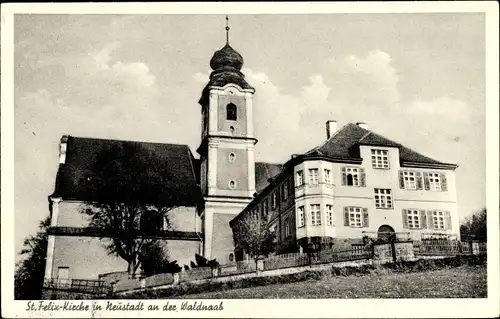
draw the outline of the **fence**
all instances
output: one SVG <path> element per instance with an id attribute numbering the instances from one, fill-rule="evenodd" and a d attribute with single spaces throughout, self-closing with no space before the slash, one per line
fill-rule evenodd
<path id="1" fill-rule="evenodd" d="M 310 264 L 310 257 L 306 254 L 295 253 L 295 254 L 278 255 L 274 256 L 264 259 L 264 270 L 271 270 L 276 269 L 293 267 L 302 266 Z"/>
<path id="2" fill-rule="evenodd" d="M 413 247 L 415 255 L 459 255 L 482 254 L 486 254 L 487 252 L 486 243 L 470 242 L 463 242 L 455 240 L 437 239 L 425 239 L 421 241 L 413 241 Z"/>
<path id="3" fill-rule="evenodd" d="M 195 280 L 205 279 L 213 277 L 213 272 L 211 268 L 209 267 L 203 267 L 201 268 L 196 268 L 188 270 L 183 271 L 179 273 L 179 282 L 183 282 Z"/>
<path id="4" fill-rule="evenodd" d="M 255 260 L 243 260 L 241 261 L 240 261 L 224 265 L 220 265 L 219 268 L 218 275 L 221 276 L 235 275 L 239 274 L 252 273 L 256 271 L 256 264 Z"/>
<path id="5" fill-rule="evenodd" d="M 311 254 L 299 253 L 292 253 L 274 256 L 256 261 L 252 260 L 245 260 L 217 266 L 214 270 L 208 267 L 185 270 L 177 274 L 164 273 L 140 279 L 132 279 L 124 278 L 113 284 L 109 282 L 111 278 L 115 278 L 114 274 L 100 277 L 108 280 L 86 280 L 72 279 L 64 280 L 60 279 L 46 280 L 44 284 L 44 299 L 90 299 L 98 295 L 102 296 L 112 292 L 121 292 L 161 286 L 174 285 L 179 283 L 226 276 L 257 273 L 266 271 L 312 265 L 351 261 L 372 259 L 380 261 L 398 261 L 404 259 L 410 259 L 416 256 L 442 256 L 487 254 L 486 243 L 470 242 L 432 238 L 419 241 L 409 241 L 389 243 L 376 243 L 372 245 L 358 245 L 349 250 L 325 250 Z"/>
<path id="6" fill-rule="evenodd" d="M 43 287 L 43 291 L 44 299 L 90 299 L 95 296 L 108 294 L 112 291 L 112 287 L 110 284 L 100 280 L 67 279 L 45 279 Z"/>

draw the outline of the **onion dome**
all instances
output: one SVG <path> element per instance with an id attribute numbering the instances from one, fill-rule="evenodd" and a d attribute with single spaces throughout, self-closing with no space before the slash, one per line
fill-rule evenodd
<path id="1" fill-rule="evenodd" d="M 236 69 L 240 71 L 243 64 L 243 57 L 236 51 L 227 43 L 223 48 L 215 52 L 213 56 L 210 61 L 210 67 L 215 70 L 222 68 L 227 68 L 227 67 Z"/>

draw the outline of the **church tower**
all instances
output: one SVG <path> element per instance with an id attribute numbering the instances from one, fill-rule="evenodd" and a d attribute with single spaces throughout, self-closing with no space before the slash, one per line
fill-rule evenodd
<path id="1" fill-rule="evenodd" d="M 255 172 L 254 147 L 257 142 L 253 132 L 253 108 L 252 101 L 255 90 L 247 83 L 241 69 L 243 65 L 243 57 L 229 45 L 229 26 L 226 24 L 226 45 L 215 53 L 209 63 L 213 71 L 199 101 L 202 114 L 202 129 L 201 144 L 197 151 L 201 157 L 201 186 L 205 199 L 205 209 L 202 215 L 202 221 L 204 237 L 203 253 L 206 258 L 216 258 L 221 264 L 230 261 L 234 252 L 232 232 L 228 222 L 244 209 L 251 200 L 255 191 Z"/>

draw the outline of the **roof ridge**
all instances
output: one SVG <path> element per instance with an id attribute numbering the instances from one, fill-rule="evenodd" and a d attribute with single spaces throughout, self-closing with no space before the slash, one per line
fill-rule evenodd
<path id="1" fill-rule="evenodd" d="M 368 131 L 362 138 L 357 141 L 360 142 L 364 139 L 369 135 L 373 133 L 372 131 L 366 130 Z"/>
<path id="2" fill-rule="evenodd" d="M 326 140 L 321 144 L 306 152 L 303 154 L 305 155 L 309 154 L 317 150 L 322 147 L 326 144 L 333 138 L 342 130 L 350 124 L 356 125 L 354 124 L 355 123 L 349 122 L 343 126 L 339 129 L 334 132 L 336 133 L 333 134 Z"/>
<path id="3" fill-rule="evenodd" d="M 74 136 L 66 134 L 62 136 L 68 136 L 68 138 L 86 140 L 110 141 L 117 142 L 141 143 L 146 144 L 163 145 L 167 145 L 180 146 L 187 147 L 189 150 L 189 146 L 187 144 L 173 143 L 168 143 L 156 142 L 140 140 L 126 140 L 122 139 L 104 138 L 88 137 Z"/>

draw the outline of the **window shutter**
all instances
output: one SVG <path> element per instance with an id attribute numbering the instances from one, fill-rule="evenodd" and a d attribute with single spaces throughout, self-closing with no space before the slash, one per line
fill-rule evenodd
<path id="1" fill-rule="evenodd" d="M 341 184 L 343 185 L 347 185 L 347 178 L 346 171 L 346 167 L 342 167 L 341 171 L 342 175 L 342 180 Z"/>
<path id="2" fill-rule="evenodd" d="M 363 208 L 363 227 L 369 227 L 369 221 L 368 210 L 367 208 Z"/>
<path id="3" fill-rule="evenodd" d="M 446 225 L 446 229 L 451 230 L 452 228 L 451 220 L 451 216 L 449 211 L 446 211 L 445 213 Z"/>
<path id="4" fill-rule="evenodd" d="M 348 207 L 344 207 L 344 226 L 349 226 L 349 209 Z"/>
<path id="5" fill-rule="evenodd" d="M 416 176 L 417 191 L 418 190 L 422 190 L 423 188 L 423 180 L 422 173 L 420 172 L 415 172 Z"/>
<path id="6" fill-rule="evenodd" d="M 401 169 L 399 172 L 399 180 L 400 188 L 403 189 L 405 188 L 404 183 L 404 179 L 403 172 Z"/>
<path id="7" fill-rule="evenodd" d="M 425 190 L 430 190 L 429 176 L 427 172 L 424 172 L 424 182 Z"/>
<path id="8" fill-rule="evenodd" d="M 404 229 L 408 229 L 407 211 L 407 210 L 408 209 L 402 209 L 402 217 L 403 227 Z"/>
<path id="9" fill-rule="evenodd" d="M 447 191 L 447 183 L 446 174 L 442 173 L 440 175 L 441 191 Z"/>
<path id="10" fill-rule="evenodd" d="M 427 224 L 429 229 L 434 229 L 434 225 L 432 216 L 433 212 L 434 211 L 429 210 L 428 212 L 427 210 Z"/>
<path id="11" fill-rule="evenodd" d="M 360 173 L 360 186 L 362 187 L 366 187 L 366 174 L 364 169 L 362 168 L 359 169 Z"/>
<path id="12" fill-rule="evenodd" d="M 427 224 L 427 220 L 425 210 L 420 210 L 419 213 L 421 225 L 421 228 L 426 229 L 424 228 L 429 228 Z"/>

